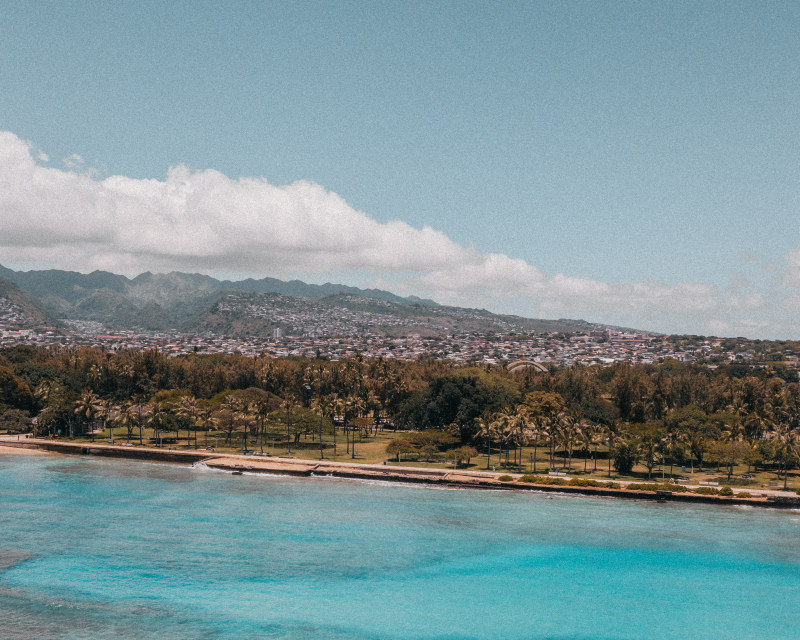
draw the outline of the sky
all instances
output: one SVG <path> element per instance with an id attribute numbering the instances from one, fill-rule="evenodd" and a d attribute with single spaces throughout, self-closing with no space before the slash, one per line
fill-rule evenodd
<path id="1" fill-rule="evenodd" d="M 0 264 L 18 270 L 49 268 L 125 273 L 189 271 L 230 278 L 265 277 L 376 287 L 451 304 L 531 317 L 572 318 L 662 332 L 800 340 L 800 4 L 793 2 L 445 2 L 201 2 L 0 1 Z"/>

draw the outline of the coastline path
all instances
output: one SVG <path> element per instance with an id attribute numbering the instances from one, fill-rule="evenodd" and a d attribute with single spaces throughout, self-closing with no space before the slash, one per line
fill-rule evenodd
<path id="1" fill-rule="evenodd" d="M 635 499 L 650 499 L 721 504 L 749 504 L 755 506 L 779 506 L 800 507 L 800 498 L 793 492 L 770 489 L 734 489 L 734 497 L 678 493 L 667 494 L 626 489 L 628 483 L 621 482 L 619 489 L 562 485 L 531 484 L 516 482 L 524 474 L 426 468 L 343 462 L 328 460 L 306 460 L 273 456 L 225 454 L 204 450 L 179 451 L 166 449 L 90 443 L 76 443 L 15 436 L 0 436 L 0 454 L 20 453 L 20 449 L 39 454 L 46 452 L 156 461 L 191 465 L 200 463 L 210 468 L 237 474 L 245 472 L 302 477 L 325 476 L 354 479 L 425 483 L 458 488 L 527 490 Z M 742 498 L 735 495 L 741 491 L 752 492 L 752 498 Z M 500 476 L 511 476 L 513 481 L 501 481 Z M 683 485 L 695 489 L 701 485 Z"/>

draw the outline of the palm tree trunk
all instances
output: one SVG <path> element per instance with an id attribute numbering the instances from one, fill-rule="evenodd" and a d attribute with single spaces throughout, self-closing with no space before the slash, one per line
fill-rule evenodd
<path id="1" fill-rule="evenodd" d="M 673 474 L 674 454 L 674 449 L 672 446 L 670 449 L 670 475 L 672 478 Z"/>
<path id="2" fill-rule="evenodd" d="M 788 458 L 784 456 L 784 490 L 787 490 L 788 470 Z"/>

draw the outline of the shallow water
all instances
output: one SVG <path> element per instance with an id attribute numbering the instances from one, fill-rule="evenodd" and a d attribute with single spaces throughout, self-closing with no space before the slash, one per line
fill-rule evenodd
<path id="1" fill-rule="evenodd" d="M 449 490 L 328 479 L 296 479 L 228 474 L 168 465 L 64 457 L 0 456 L 0 638 L 66 638 L 431 638 L 610 639 L 712 637 L 798 638 L 800 606 L 800 512 L 620 501 L 526 493 Z"/>

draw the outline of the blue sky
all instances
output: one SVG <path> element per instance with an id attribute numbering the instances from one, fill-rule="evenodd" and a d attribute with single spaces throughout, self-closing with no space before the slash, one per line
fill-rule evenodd
<path id="1" fill-rule="evenodd" d="M 779 2 L 325 3 L 0 2 L 0 189 L 0 263 L 16 268 L 55 267 L 133 273 L 177 269 L 231 276 L 267 276 L 379 286 L 444 302 L 536 317 L 575 317 L 660 331 L 800 339 L 800 173 L 800 4 Z"/>

